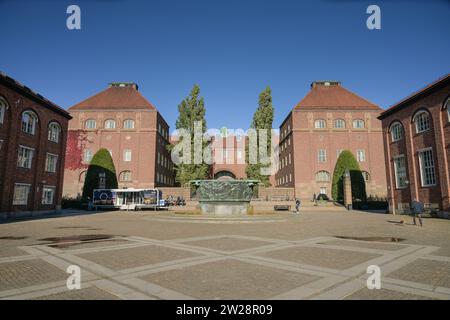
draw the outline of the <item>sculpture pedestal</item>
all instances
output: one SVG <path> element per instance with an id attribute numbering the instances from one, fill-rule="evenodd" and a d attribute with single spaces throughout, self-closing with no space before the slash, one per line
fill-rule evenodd
<path id="1" fill-rule="evenodd" d="M 209 215 L 225 216 L 236 215 L 244 215 L 248 214 L 249 206 L 249 202 L 230 202 L 222 201 L 224 202 L 217 201 L 212 202 L 200 202 L 200 207 L 202 214 Z"/>

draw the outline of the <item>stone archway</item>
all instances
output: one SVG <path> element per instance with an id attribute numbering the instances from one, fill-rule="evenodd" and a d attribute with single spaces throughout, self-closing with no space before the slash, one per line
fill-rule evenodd
<path id="1" fill-rule="evenodd" d="M 223 170 L 216 172 L 214 176 L 214 179 L 221 180 L 235 180 L 236 178 L 235 174 L 230 171 L 226 170 Z"/>

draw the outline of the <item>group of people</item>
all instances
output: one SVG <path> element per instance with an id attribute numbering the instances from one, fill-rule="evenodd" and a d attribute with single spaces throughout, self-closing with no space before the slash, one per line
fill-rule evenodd
<path id="1" fill-rule="evenodd" d="M 171 195 L 170 195 L 165 199 L 166 206 L 184 206 L 187 204 L 182 196 L 175 197 Z"/>

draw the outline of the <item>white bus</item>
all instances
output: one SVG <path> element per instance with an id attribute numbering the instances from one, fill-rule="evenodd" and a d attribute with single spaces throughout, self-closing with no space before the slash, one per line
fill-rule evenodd
<path id="1" fill-rule="evenodd" d="M 93 205 L 95 209 L 109 209 L 132 210 L 138 210 L 150 208 L 155 210 L 160 209 L 167 209 L 165 202 L 162 198 L 162 192 L 158 189 L 138 189 L 128 188 L 126 189 L 94 189 L 93 194 Z"/>

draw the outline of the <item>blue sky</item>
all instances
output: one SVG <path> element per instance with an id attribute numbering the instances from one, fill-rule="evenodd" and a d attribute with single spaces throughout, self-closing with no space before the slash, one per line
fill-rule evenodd
<path id="1" fill-rule="evenodd" d="M 450 26 L 449 22 L 450 0 L 411 1 L 305 0 L 174 0 L 142 1 L 135 0 L 61 1 L 24 1 L 0 0 L 0 69 L 65 108 L 70 106 L 105 88 L 110 81 L 133 81 L 139 84 L 141 93 L 156 105 L 173 129 L 177 114 L 177 105 L 188 94 L 194 83 L 199 83 L 206 103 L 208 127 L 248 128 L 261 91 L 268 85 L 272 88 L 275 111 L 274 127 L 278 126 L 290 110 L 309 90 L 310 82 L 319 79 L 340 80 L 346 88 L 385 108 L 450 71 Z M 71 4 L 79 5 L 82 13 L 81 30 L 67 30 L 66 25 L 66 8 Z M 366 9 L 372 3 L 381 7 L 381 30 L 368 30 L 366 26 Z"/>

